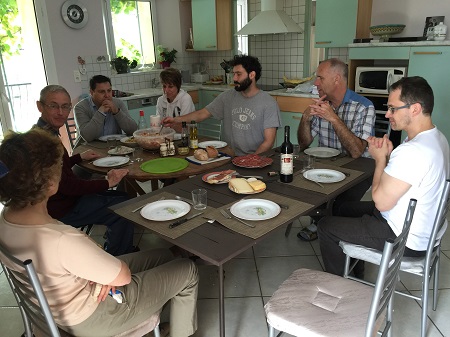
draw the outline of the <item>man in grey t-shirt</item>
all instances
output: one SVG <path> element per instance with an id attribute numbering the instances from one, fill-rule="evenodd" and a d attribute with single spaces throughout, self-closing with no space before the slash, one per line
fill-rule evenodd
<path id="1" fill-rule="evenodd" d="M 235 86 L 234 90 L 229 90 L 222 93 L 211 103 L 204 108 L 182 116 L 164 118 L 163 123 L 168 126 L 177 125 L 184 121 L 189 122 L 193 120 L 199 122 L 212 116 L 223 121 L 222 137 L 233 149 L 236 155 L 243 155 L 251 153 L 259 154 L 273 148 L 277 128 L 281 126 L 280 113 L 277 103 L 270 95 L 260 90 L 256 85 L 261 75 L 262 68 L 257 58 L 246 55 L 236 55 L 230 62 L 233 67 L 233 78 Z"/>

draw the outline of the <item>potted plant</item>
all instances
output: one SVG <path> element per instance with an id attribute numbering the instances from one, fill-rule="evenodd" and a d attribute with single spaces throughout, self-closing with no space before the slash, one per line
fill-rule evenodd
<path id="1" fill-rule="evenodd" d="M 156 48 L 157 54 L 157 58 L 158 62 L 162 65 L 162 68 L 166 68 L 170 67 L 171 63 L 175 62 L 177 50 L 173 49 L 170 51 L 166 48 L 159 44 Z"/>
<path id="2" fill-rule="evenodd" d="M 111 60 L 110 63 L 114 68 L 117 72 L 119 74 L 128 73 L 130 69 L 134 69 L 137 65 L 137 61 L 135 60 L 131 61 L 126 57 L 119 56 Z"/>

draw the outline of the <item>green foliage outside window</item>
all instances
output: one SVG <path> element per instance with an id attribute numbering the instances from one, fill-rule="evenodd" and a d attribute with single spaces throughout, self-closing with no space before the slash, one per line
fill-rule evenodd
<path id="1" fill-rule="evenodd" d="M 0 50 L 3 56 L 9 56 L 16 55 L 20 54 L 21 44 L 22 42 L 21 27 L 13 24 L 18 15 L 18 9 L 16 0 L 0 0 Z"/>

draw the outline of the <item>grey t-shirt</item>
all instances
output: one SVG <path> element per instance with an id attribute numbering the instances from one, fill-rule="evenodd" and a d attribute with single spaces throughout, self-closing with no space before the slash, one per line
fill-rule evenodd
<path id="1" fill-rule="evenodd" d="M 277 128 L 281 126 L 280 111 L 275 99 L 265 92 L 260 90 L 256 95 L 248 98 L 235 90 L 231 89 L 222 93 L 212 102 L 205 107 L 214 117 L 223 121 L 222 138 L 225 141 L 232 147 L 236 155 L 243 155 L 256 152 L 255 151 L 264 140 L 264 130 L 267 128 Z"/>

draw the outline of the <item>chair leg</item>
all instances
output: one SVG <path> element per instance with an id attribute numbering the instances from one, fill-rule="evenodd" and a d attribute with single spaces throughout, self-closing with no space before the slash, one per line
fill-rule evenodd
<path id="1" fill-rule="evenodd" d="M 269 323 L 269 337 L 275 337 L 275 330 Z"/>
<path id="2" fill-rule="evenodd" d="M 154 331 L 153 329 L 154 337 L 160 337 L 160 332 L 159 325 L 157 325 L 154 329 Z"/>
<path id="3" fill-rule="evenodd" d="M 436 259 L 436 263 L 434 272 L 433 296 L 433 310 L 436 311 L 437 307 L 437 300 L 439 288 L 439 284 L 440 264 L 440 245 L 437 249 L 439 250 L 436 252 L 437 256 Z"/>
<path id="4" fill-rule="evenodd" d="M 292 227 L 293 223 L 292 221 L 291 223 L 290 223 L 287 225 L 285 233 L 285 237 L 288 237 Z"/>
<path id="5" fill-rule="evenodd" d="M 422 284 L 422 302 L 421 323 L 421 337 L 426 337 L 427 319 L 428 304 L 429 286 L 429 277 L 428 273 L 425 273 Z"/>

